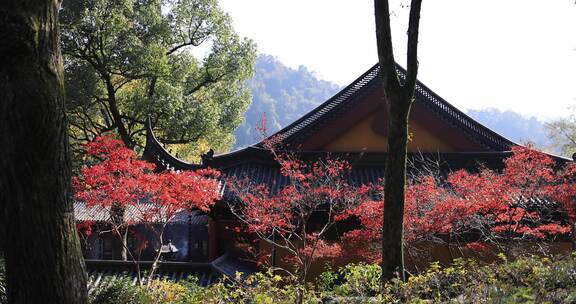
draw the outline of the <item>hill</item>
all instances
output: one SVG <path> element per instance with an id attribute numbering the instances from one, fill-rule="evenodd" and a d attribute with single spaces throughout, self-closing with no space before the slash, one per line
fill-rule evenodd
<path id="1" fill-rule="evenodd" d="M 260 140 L 261 136 L 256 128 L 264 115 L 266 117 L 268 134 L 272 134 L 302 116 L 339 91 L 340 87 L 336 84 L 318 79 L 314 74 L 302 65 L 297 69 L 293 69 L 284 65 L 274 57 L 269 55 L 260 55 L 256 62 L 256 71 L 254 77 L 247 82 L 253 96 L 253 101 L 245 115 L 245 121 L 236 131 L 236 140 L 235 149 L 247 146 Z"/>
<path id="2" fill-rule="evenodd" d="M 533 143 L 538 148 L 545 150 L 550 150 L 552 144 L 547 135 L 546 130 L 546 124 L 534 117 L 525 117 L 513 111 L 502 111 L 492 108 L 477 110 L 468 110 L 467 114 L 486 126 L 513 141 L 517 143 L 522 144 L 529 142 Z"/>

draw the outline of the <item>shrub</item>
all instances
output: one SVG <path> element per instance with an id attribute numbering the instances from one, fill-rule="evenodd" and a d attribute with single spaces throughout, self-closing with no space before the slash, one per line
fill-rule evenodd
<path id="1" fill-rule="evenodd" d="M 137 285 L 134 284 L 131 278 L 125 277 L 104 277 L 97 287 L 91 290 L 89 296 L 89 302 L 92 304 L 139 304 L 152 303 L 152 299 L 151 295 Z"/>
<path id="2" fill-rule="evenodd" d="M 525 257 L 510 262 L 503 257 L 499 263 L 480 265 L 473 261 L 458 259 L 449 267 L 442 267 L 437 263 L 432 263 L 426 272 L 410 277 L 407 281 L 393 280 L 384 285 L 384 290 L 380 292 L 380 269 L 379 265 L 363 264 L 351 264 L 343 267 L 336 271 L 330 269 L 319 276 L 315 285 L 303 286 L 269 271 L 255 274 L 242 281 L 239 274 L 235 282 L 222 282 L 206 287 L 198 286 L 196 278 L 181 282 L 154 281 L 146 286 L 135 286 L 131 279 L 114 278 L 100 283 L 100 287 L 90 292 L 90 299 L 93 304 L 130 303 L 139 304 L 160 303 L 183 304 L 222 303 L 293 304 L 301 296 L 304 303 L 576 303 L 576 255 L 558 259 L 535 257 Z"/>
<path id="3" fill-rule="evenodd" d="M 379 293 L 380 287 L 381 270 L 380 265 L 360 263 L 358 264 L 349 264 L 340 269 L 339 273 L 342 283 L 334 287 L 334 293 L 338 295 L 347 296 L 359 296 L 361 297 L 374 296 Z"/>
<path id="4" fill-rule="evenodd" d="M 198 285 L 196 277 L 191 279 L 183 282 L 179 283 L 186 288 L 187 292 L 180 295 L 179 299 L 174 303 L 181 304 L 192 304 L 215 303 L 229 303 L 233 302 L 230 295 L 231 291 L 227 285 L 222 282 L 219 282 L 208 287 L 203 287 Z"/>
<path id="5" fill-rule="evenodd" d="M 382 293 L 380 293 L 380 269 L 378 265 L 355 264 L 347 265 L 336 272 L 331 270 L 319 275 L 316 291 L 325 299 L 331 299 L 332 303 L 356 303 L 373 302 L 396 303 L 558 303 L 576 303 L 576 256 L 569 256 L 552 262 L 550 258 L 532 257 L 524 257 L 511 262 L 503 258 L 500 263 L 480 266 L 473 261 L 458 259 L 448 267 L 442 267 L 437 263 L 432 263 L 426 272 L 409 278 L 407 282 L 392 280 L 385 285 Z"/>
<path id="6" fill-rule="evenodd" d="M 400 302 L 409 302 L 419 300 L 431 300 L 437 303 L 449 302 L 458 299 L 458 303 L 476 303 L 480 302 L 497 303 L 540 303 L 544 302 L 559 303 L 573 303 L 576 298 L 576 262 L 574 257 L 568 257 L 552 262 L 549 258 L 533 257 L 524 257 L 511 262 L 504 260 L 500 263 L 480 266 L 471 261 L 457 260 L 450 267 L 442 268 L 437 264 L 433 264 L 426 273 L 412 277 L 406 282 L 394 281 L 386 285 L 384 294 Z M 572 302 L 565 300 L 572 298 Z"/>
<path id="7" fill-rule="evenodd" d="M 154 280 L 149 285 L 140 287 L 147 295 L 150 298 L 154 299 L 155 303 L 182 303 L 187 297 L 187 296 L 191 291 L 181 284 L 176 283 L 171 281 L 161 280 Z"/>

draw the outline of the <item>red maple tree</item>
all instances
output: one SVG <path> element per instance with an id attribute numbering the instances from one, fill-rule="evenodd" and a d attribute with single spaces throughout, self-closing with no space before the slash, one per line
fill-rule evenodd
<path id="1" fill-rule="evenodd" d="M 568 221 L 567 224 L 571 230 L 571 237 L 572 249 L 576 250 L 576 163 L 571 163 L 557 173 L 556 181 L 553 186 L 549 187 L 550 197 L 561 203 L 566 213 Z"/>
<path id="2" fill-rule="evenodd" d="M 128 247 L 126 236 L 130 226 L 140 224 L 153 233 L 154 240 L 143 240 L 135 246 L 141 250 L 148 244 L 153 244 L 156 254 L 148 277 L 153 276 L 161 255 L 160 247 L 163 243 L 163 234 L 167 225 L 179 212 L 195 209 L 208 211 L 219 197 L 219 172 L 211 169 L 206 169 L 194 171 L 174 171 L 168 170 L 157 173 L 153 171 L 154 165 L 138 158 L 134 151 L 126 148 L 124 144 L 113 136 L 102 136 L 85 145 L 86 154 L 93 160 L 93 164 L 82 168 L 80 176 L 74 179 L 74 184 L 76 191 L 76 199 L 85 203 L 88 208 L 97 207 L 108 211 L 109 217 L 107 223 L 110 228 L 110 232 L 118 237 L 125 253 L 134 263 L 138 271 L 138 278 L 141 283 L 141 278 L 138 264 L 134 254 Z M 124 216 L 128 209 L 130 213 L 130 218 Z"/>
<path id="3" fill-rule="evenodd" d="M 288 262 L 291 268 L 268 265 L 277 270 L 284 271 L 301 283 L 305 282 L 312 263 L 322 258 L 336 258 L 342 255 L 341 243 L 327 236 L 336 224 L 359 204 L 368 198 L 363 190 L 348 183 L 347 176 L 352 168 L 347 161 L 333 159 L 321 159 L 310 162 L 303 161 L 294 154 L 277 152 L 272 150 L 279 165 L 281 174 L 288 182 L 276 190 L 262 184 L 255 184 L 247 178 L 229 178 L 228 185 L 238 199 L 228 204 L 233 214 L 240 220 L 246 232 L 267 244 L 279 249 L 286 254 L 284 262 Z M 268 262 L 269 251 L 260 256 L 260 262 Z"/>
<path id="4" fill-rule="evenodd" d="M 474 173 L 463 170 L 450 173 L 444 178 L 427 173 L 414 178 L 407 184 L 405 214 L 405 239 L 408 255 L 418 244 L 429 243 L 441 243 L 450 245 L 455 241 L 464 248 L 476 251 L 494 248 L 500 251 L 508 251 L 513 244 L 523 240 L 552 240 L 573 231 L 575 215 L 576 189 L 573 184 L 576 179 L 576 166 L 572 165 L 559 172 L 554 171 L 556 164 L 552 158 L 529 147 L 513 147 L 512 155 L 504 161 L 504 169 L 499 171 L 482 168 Z M 362 202 L 349 214 L 360 221 L 361 227 L 346 233 L 344 237 L 349 255 L 353 255 L 357 258 L 372 261 L 379 261 L 382 223 L 381 218 L 383 204 L 382 200 Z M 566 224 L 565 212 L 570 220 L 570 224 Z"/>

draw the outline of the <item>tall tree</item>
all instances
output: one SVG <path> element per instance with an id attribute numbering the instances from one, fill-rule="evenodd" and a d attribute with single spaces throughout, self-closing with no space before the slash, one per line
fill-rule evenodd
<path id="1" fill-rule="evenodd" d="M 399 78 L 394 57 L 391 32 L 389 4 L 388 0 L 375 0 L 375 13 L 377 46 L 382 84 L 384 91 L 384 101 L 388 114 L 388 149 L 385 167 L 385 200 L 383 220 L 383 234 L 382 253 L 383 257 L 382 272 L 383 282 L 393 277 L 397 273 L 404 279 L 403 238 L 403 229 L 406 177 L 407 144 L 408 136 L 408 119 L 412 102 L 413 101 L 418 69 L 417 50 L 419 24 L 421 4 L 422 0 L 411 0 L 408 30 L 407 55 L 407 73 L 404 79 Z"/>
<path id="2" fill-rule="evenodd" d="M 114 129 L 128 148 L 143 144 L 146 120 L 149 115 L 161 142 L 168 144 L 208 144 L 217 151 L 227 149 L 233 142 L 233 131 L 241 123 L 243 115 L 250 102 L 250 95 L 244 83 L 252 74 L 255 58 L 255 47 L 252 41 L 240 38 L 233 30 L 230 17 L 219 8 L 216 0 L 112 0 L 64 1 L 61 17 L 63 48 L 65 59 L 66 83 L 73 138 L 85 142 L 107 131 Z"/>
<path id="3" fill-rule="evenodd" d="M 572 115 L 563 118 L 559 118 L 548 123 L 547 123 L 546 127 L 548 135 L 552 142 L 553 146 L 559 150 L 563 155 L 570 156 L 574 157 L 576 152 L 576 115 L 572 114 Z"/>
<path id="4" fill-rule="evenodd" d="M 59 43 L 58 20 L 60 0 L 7 0 L 0 3 L 0 101 L 0 145 L 2 152 L 0 164 L 0 238 L 5 255 L 8 303 L 87 303 L 86 277 L 74 220 L 71 197 L 71 169 L 65 108 L 63 68 Z"/>

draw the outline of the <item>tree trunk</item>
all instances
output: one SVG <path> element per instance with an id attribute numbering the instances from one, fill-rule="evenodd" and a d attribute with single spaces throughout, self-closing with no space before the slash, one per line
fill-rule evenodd
<path id="1" fill-rule="evenodd" d="M 125 207 L 118 204 L 112 204 L 110 212 L 110 218 L 112 226 L 112 230 L 111 232 L 113 236 L 117 236 L 117 243 L 113 249 L 113 259 L 119 259 L 123 261 L 127 261 L 128 257 L 128 241 L 127 237 L 128 231 L 127 227 L 125 227 L 125 221 L 124 217 L 125 213 Z"/>
<path id="2" fill-rule="evenodd" d="M 571 241 L 571 245 L 572 251 L 576 252 L 576 222 L 572 224 L 572 230 L 570 236 Z"/>
<path id="3" fill-rule="evenodd" d="M 383 224 L 383 235 L 382 258 L 383 256 L 382 274 L 384 278 L 390 279 L 397 275 L 404 280 L 403 234 L 406 173 L 407 149 L 408 129 L 408 119 L 410 108 L 410 100 L 406 100 L 406 96 L 400 96 L 389 94 L 388 107 L 388 149 L 385 168 L 385 194 Z"/>
<path id="4" fill-rule="evenodd" d="M 421 4 L 422 0 L 411 0 L 408 30 L 407 53 L 407 70 L 403 82 L 401 83 L 396 70 L 396 65 L 394 57 L 390 24 L 389 0 L 374 0 L 376 31 L 377 44 L 380 72 L 388 116 L 388 147 L 385 171 L 385 196 L 383 222 L 382 263 L 382 284 L 397 275 L 404 279 L 403 239 L 403 228 L 406 176 L 407 141 L 408 135 L 408 119 L 417 79 L 418 66 L 417 55 L 417 50 Z"/>
<path id="5" fill-rule="evenodd" d="M 132 149 L 134 148 L 134 143 L 125 126 L 122 120 L 122 116 L 118 108 L 116 100 L 116 91 L 109 76 L 105 75 L 102 77 L 107 76 L 106 81 L 106 85 L 108 96 L 108 103 L 112 117 L 116 126 L 116 128 L 121 139 L 124 143 L 127 148 Z"/>
<path id="6" fill-rule="evenodd" d="M 59 44 L 58 19 L 59 1 L 25 0 L 8 0 L 0 3 L 0 148 L 2 152 L 0 159 L 0 236 L 5 252 L 8 303 L 87 303 L 86 278 L 79 240 L 76 230 L 72 201 L 71 176 L 71 165 L 67 129 L 67 120 L 64 107 L 63 68 Z"/>

